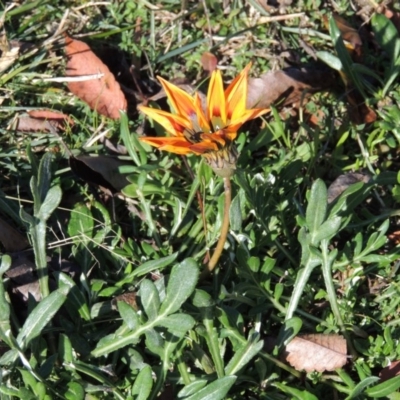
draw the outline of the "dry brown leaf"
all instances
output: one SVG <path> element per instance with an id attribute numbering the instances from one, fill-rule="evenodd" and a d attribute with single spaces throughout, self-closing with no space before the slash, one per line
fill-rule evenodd
<path id="1" fill-rule="evenodd" d="M 69 82 L 68 87 L 71 92 L 84 101 L 93 109 L 101 114 L 114 119 L 120 119 L 119 110 L 126 111 L 127 107 L 127 101 L 113 75 L 105 64 L 94 54 L 86 43 L 71 38 L 67 36 L 65 40 L 66 44 L 65 50 L 68 58 L 66 73 L 67 77 L 78 77 L 88 75 L 103 74 L 102 78 L 98 78 L 76 82 Z"/>
<path id="2" fill-rule="evenodd" d="M 218 62 L 218 61 L 217 57 L 213 54 L 209 52 L 204 52 L 201 57 L 201 59 L 200 61 L 202 66 L 204 70 L 210 73 L 214 71 L 216 69 Z"/>
<path id="3" fill-rule="evenodd" d="M 347 173 L 340 176 L 334 180 L 328 189 L 328 203 L 330 203 L 338 197 L 342 193 L 351 185 L 358 182 L 362 182 L 367 183 L 371 178 L 371 176 L 367 174 L 357 173 Z"/>
<path id="4" fill-rule="evenodd" d="M 7 252 L 15 252 L 20 251 L 24 249 L 29 246 L 29 243 L 25 236 L 20 233 L 14 228 L 2 219 L 0 217 L 0 242 L 4 247 Z"/>
<path id="5" fill-rule="evenodd" d="M 60 112 L 49 110 L 33 110 L 28 112 L 28 116 L 22 116 L 18 117 L 17 124 L 16 128 L 20 131 L 27 132 L 39 132 L 41 131 L 50 132 L 54 130 L 63 130 L 68 123 L 71 127 L 74 123 L 73 120 L 68 116 Z"/>
<path id="6" fill-rule="evenodd" d="M 385 381 L 394 377 L 400 375 L 400 360 L 395 360 L 397 361 L 390 362 L 392 363 L 388 366 L 382 369 L 380 373 L 379 374 L 380 379 L 381 377 L 381 382 Z"/>
<path id="7" fill-rule="evenodd" d="M 248 87 L 247 108 L 268 108 L 272 104 L 299 106 L 302 99 L 309 97 L 314 92 L 325 89 L 333 85 L 334 81 L 334 74 L 328 69 L 320 70 L 313 68 L 304 68 L 300 69 L 292 68 L 285 69 L 267 73 L 262 75 L 258 78 L 249 78 Z"/>
<path id="8" fill-rule="evenodd" d="M 138 306 L 136 300 L 136 296 L 137 298 L 136 292 L 127 292 L 113 298 L 111 303 L 113 308 L 117 310 L 117 302 L 119 301 L 124 302 L 130 305 L 133 309 L 137 311 L 138 310 Z"/>
<path id="9" fill-rule="evenodd" d="M 319 372 L 330 371 L 343 367 L 347 361 L 347 346 L 346 341 L 343 336 L 339 335 L 310 334 L 295 337 L 286 347 L 284 352 L 283 357 L 289 364 L 297 370 L 309 372 L 315 371 Z"/>

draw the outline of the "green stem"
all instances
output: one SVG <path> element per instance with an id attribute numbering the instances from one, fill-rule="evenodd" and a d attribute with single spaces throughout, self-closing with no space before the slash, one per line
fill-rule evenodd
<path id="1" fill-rule="evenodd" d="M 341 315 L 338 303 L 334 285 L 332 277 L 332 266 L 334 259 L 329 260 L 328 247 L 328 241 L 324 239 L 321 243 L 322 257 L 322 271 L 326 289 L 331 308 L 336 320 L 339 327 L 347 342 L 348 347 L 350 352 L 354 359 L 358 357 L 357 353 L 353 345 L 349 334 L 347 331 Z"/>
<path id="2" fill-rule="evenodd" d="M 231 182 L 229 177 L 224 177 L 224 193 L 225 197 L 223 219 L 220 236 L 217 245 L 211 258 L 209 262 L 200 275 L 200 279 L 203 279 L 209 275 L 213 271 L 217 264 L 221 255 L 226 241 L 227 235 L 229 231 L 229 214 L 231 202 Z"/>

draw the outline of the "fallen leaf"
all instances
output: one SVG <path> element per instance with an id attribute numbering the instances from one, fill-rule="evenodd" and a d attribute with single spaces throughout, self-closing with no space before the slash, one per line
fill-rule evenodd
<path id="1" fill-rule="evenodd" d="M 117 296 L 112 299 L 111 304 L 113 308 L 113 309 L 117 309 L 117 302 L 120 301 L 124 302 L 130 305 L 133 309 L 137 311 L 138 310 L 138 306 L 136 300 L 136 296 L 137 298 L 136 292 L 128 292 Z"/>
<path id="2" fill-rule="evenodd" d="M 281 70 L 268 72 L 262 75 L 258 78 L 250 78 L 248 85 L 247 108 L 268 108 L 273 104 L 277 104 L 282 106 L 289 105 L 299 106 L 302 99 L 309 97 L 315 92 L 326 89 L 334 84 L 335 80 L 333 72 L 329 69 L 304 68 L 300 69 L 294 68 L 289 68 Z"/>
<path id="3" fill-rule="evenodd" d="M 73 172 L 85 181 L 93 184 L 102 186 L 110 190 L 114 193 L 121 191 L 126 186 L 130 183 L 127 179 L 126 176 L 119 172 L 119 168 L 126 164 L 112 157 L 102 156 L 93 157 L 89 156 L 79 156 L 77 157 L 70 157 L 70 166 Z"/>
<path id="4" fill-rule="evenodd" d="M 367 174 L 357 173 L 349 173 L 341 175 L 332 182 L 328 189 L 328 203 L 330 203 L 338 197 L 351 185 L 358 182 L 362 182 L 367 183 L 371 178 L 371 176 Z"/>
<path id="5" fill-rule="evenodd" d="M 24 249 L 29 246 L 29 243 L 25 236 L 20 233 L 14 228 L 2 219 L 0 217 L 0 242 L 3 246 L 6 252 L 15 252 L 20 251 Z"/>
<path id="6" fill-rule="evenodd" d="M 295 337 L 284 349 L 283 358 L 293 367 L 297 370 L 309 372 L 318 371 L 316 372 L 332 371 L 345 365 L 347 361 L 347 346 L 346 341 L 343 336 L 339 335 L 310 334 Z"/>
<path id="7" fill-rule="evenodd" d="M 395 360 L 397 361 L 392 361 L 387 367 L 383 368 L 379 374 L 380 379 L 381 377 L 381 382 L 385 381 L 394 377 L 400 375 L 400 360 Z"/>
<path id="8" fill-rule="evenodd" d="M 120 118 L 120 111 L 126 111 L 127 107 L 127 101 L 113 75 L 105 64 L 94 54 L 86 43 L 71 38 L 66 36 L 65 42 L 66 44 L 65 51 L 68 58 L 66 72 L 66 76 L 71 77 L 80 77 L 88 75 L 104 74 L 100 78 L 96 78 L 75 82 L 69 82 L 68 87 L 71 92 L 84 101 L 94 110 L 110 118 L 116 119 Z"/>
<path id="9" fill-rule="evenodd" d="M 27 132 L 39 132 L 41 131 L 50 132 L 54 130 L 63 130 L 67 124 L 73 126 L 74 122 L 70 117 L 60 112 L 49 110 L 33 110 L 28 112 L 28 116 L 22 116 L 18 117 L 17 124 L 16 128 L 20 131 Z"/>
<path id="10" fill-rule="evenodd" d="M 372 108 L 365 104 L 365 102 L 360 93 L 354 88 L 347 86 L 347 93 L 348 109 L 349 107 L 348 113 L 352 122 L 356 124 L 367 124 L 375 122 L 377 118 L 377 114 Z"/>
<path id="11" fill-rule="evenodd" d="M 218 62 L 218 61 L 217 57 L 213 54 L 209 52 L 204 52 L 201 57 L 200 61 L 202 66 L 204 70 L 210 73 L 214 71 L 216 69 Z"/>

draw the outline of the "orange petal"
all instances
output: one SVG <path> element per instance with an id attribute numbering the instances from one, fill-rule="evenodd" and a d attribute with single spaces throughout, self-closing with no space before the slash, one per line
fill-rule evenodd
<path id="1" fill-rule="evenodd" d="M 139 110 L 160 124 L 169 133 L 175 136 L 183 136 L 183 132 L 186 128 L 191 130 L 191 123 L 184 118 L 178 115 L 172 114 L 165 111 L 140 105 L 138 108 Z"/>
<path id="2" fill-rule="evenodd" d="M 184 155 L 189 154 L 192 152 L 190 148 L 191 144 L 182 138 L 170 137 L 142 137 L 138 139 L 143 142 L 158 148 L 161 150 L 172 152 L 172 153 Z"/>
<path id="3" fill-rule="evenodd" d="M 201 135 L 201 136 L 204 141 L 209 141 L 216 142 L 222 146 L 223 148 L 226 144 L 226 141 L 223 133 L 205 133 Z M 224 132 L 222 131 L 217 131 L 220 132 Z"/>
<path id="4" fill-rule="evenodd" d="M 198 92 L 196 92 L 194 98 L 194 102 L 196 110 L 197 118 L 200 128 L 199 130 L 201 130 L 204 132 L 209 132 L 211 129 L 203 108 L 202 100 Z"/>
<path id="5" fill-rule="evenodd" d="M 206 142 L 202 142 L 190 145 L 190 150 L 194 153 L 199 155 L 205 153 L 213 151 L 218 151 L 218 147 L 214 142 L 208 141 Z"/>
<path id="6" fill-rule="evenodd" d="M 226 107 L 225 92 L 224 94 L 223 83 L 221 73 L 219 70 L 216 70 L 212 73 L 207 95 L 208 113 L 209 120 L 213 123 L 213 127 L 215 130 L 223 128 L 227 122 Z"/>
<path id="7" fill-rule="evenodd" d="M 237 77 L 233 80 L 225 91 L 225 95 L 227 100 L 227 116 L 228 120 L 237 118 L 246 110 L 247 90 L 248 72 L 251 67 L 251 63 L 249 63 Z"/>
<path id="8" fill-rule="evenodd" d="M 174 84 L 172 84 L 160 77 L 157 77 L 161 83 L 166 93 L 168 98 L 172 105 L 176 113 L 189 119 L 191 115 L 196 114 L 193 98 L 187 93 Z"/>
<path id="9" fill-rule="evenodd" d="M 237 131 L 244 123 L 248 121 L 256 118 L 270 111 L 268 110 L 270 109 L 252 109 L 248 110 L 244 110 L 246 111 L 238 118 L 234 120 L 230 121 L 230 123 L 228 126 L 225 130 L 227 132 L 232 133 Z"/>

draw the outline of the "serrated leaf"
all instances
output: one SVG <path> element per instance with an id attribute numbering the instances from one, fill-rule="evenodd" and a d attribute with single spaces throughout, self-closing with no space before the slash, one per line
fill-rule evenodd
<path id="1" fill-rule="evenodd" d="M 66 294 L 59 289 L 51 293 L 38 304 L 29 315 L 17 337 L 17 341 L 21 347 L 26 346 L 31 340 L 40 335 L 45 327 L 58 311 L 64 303 L 66 299 Z"/>
<path id="2" fill-rule="evenodd" d="M 160 300 L 158 291 L 154 283 L 147 279 L 142 281 L 139 292 L 141 303 L 145 312 L 147 316 L 150 321 L 156 319 L 160 305 Z"/>
<path id="3" fill-rule="evenodd" d="M 221 378 L 214 381 L 196 393 L 186 398 L 185 400 L 220 400 L 224 399 L 230 389 L 238 377 L 234 376 L 227 376 L 222 378 Z"/>
<path id="4" fill-rule="evenodd" d="M 186 259 L 181 263 L 173 267 L 171 273 L 168 283 L 166 297 L 161 306 L 159 313 L 161 315 L 168 315 L 173 313 L 178 310 L 186 299 L 191 295 L 195 288 L 199 274 L 199 270 L 196 262 L 192 259 Z"/>

